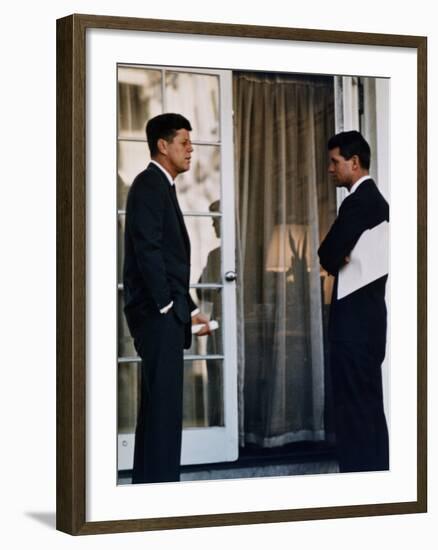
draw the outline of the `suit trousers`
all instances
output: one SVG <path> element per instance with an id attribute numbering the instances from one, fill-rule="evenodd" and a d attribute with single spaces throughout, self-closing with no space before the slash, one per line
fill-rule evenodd
<path id="1" fill-rule="evenodd" d="M 179 481 L 182 431 L 183 375 L 183 353 L 185 325 L 176 317 L 173 307 L 167 314 L 154 313 L 147 316 L 143 324 L 133 331 L 135 346 L 142 360 L 140 405 L 137 419 L 132 483 L 146 483 Z"/>
<path id="2" fill-rule="evenodd" d="M 373 345 L 366 342 L 338 341 L 331 341 L 330 346 L 330 368 L 332 379 L 336 439 L 340 472 L 376 471 L 389 469 L 389 448 L 387 424 L 384 412 L 381 367 L 385 353 L 385 344 Z"/>

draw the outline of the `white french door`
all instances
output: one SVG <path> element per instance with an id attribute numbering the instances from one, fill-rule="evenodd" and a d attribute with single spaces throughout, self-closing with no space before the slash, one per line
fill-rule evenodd
<path id="1" fill-rule="evenodd" d="M 232 75 L 230 71 L 161 67 L 118 65 L 118 186 L 119 274 L 118 441 L 118 470 L 132 469 L 135 422 L 138 403 L 138 379 L 140 360 L 137 356 L 122 313 L 123 291 L 121 280 L 121 269 L 123 256 L 124 205 L 129 186 L 136 174 L 143 170 L 149 160 L 144 128 L 148 119 L 163 112 L 178 112 L 190 119 L 193 129 L 191 136 L 194 147 L 191 170 L 177 177 L 176 189 L 191 241 L 191 295 L 201 310 L 218 322 L 218 328 L 211 336 L 194 338 L 191 349 L 184 352 L 184 386 L 182 464 L 200 464 L 235 460 L 238 455 L 237 361 L 236 314 L 235 245 L 232 96 Z"/>

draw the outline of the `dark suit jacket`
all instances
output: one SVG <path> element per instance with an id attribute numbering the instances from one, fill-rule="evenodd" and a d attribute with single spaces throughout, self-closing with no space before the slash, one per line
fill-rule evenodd
<path id="1" fill-rule="evenodd" d="M 174 312 L 181 322 L 187 324 L 185 346 L 190 346 L 190 314 L 196 307 L 189 294 L 190 272 L 190 242 L 181 211 L 171 195 L 171 186 L 164 173 L 151 162 L 147 168 L 136 177 L 130 189 L 127 200 L 125 228 L 124 287 L 125 313 L 131 333 L 135 333 L 136 328 L 147 318 L 155 315 L 173 300 Z"/>
<path id="2" fill-rule="evenodd" d="M 322 267 L 329 273 L 335 276 L 329 323 L 329 340 L 336 340 L 366 342 L 384 347 L 386 340 L 386 317 L 385 288 L 387 276 L 382 277 L 339 300 L 337 298 L 338 271 L 345 263 L 345 257 L 349 255 L 362 233 L 366 230 L 371 229 L 384 221 L 389 221 L 389 206 L 371 178 L 362 182 L 354 193 L 345 198 L 340 207 L 338 215 L 318 251 Z"/>

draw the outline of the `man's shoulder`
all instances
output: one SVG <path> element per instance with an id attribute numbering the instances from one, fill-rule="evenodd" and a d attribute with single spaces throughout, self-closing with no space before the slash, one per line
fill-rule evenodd
<path id="1" fill-rule="evenodd" d="M 162 179 L 157 171 L 151 169 L 149 165 L 146 169 L 139 173 L 134 179 L 129 189 L 126 204 L 127 212 L 134 208 L 134 204 L 147 203 L 159 204 L 166 200 L 166 182 Z"/>
<path id="2" fill-rule="evenodd" d="M 357 206 L 361 204 L 365 205 L 371 202 L 375 202 L 388 203 L 380 191 L 376 183 L 373 179 L 369 178 L 361 183 L 357 189 L 352 193 L 347 196 L 344 200 L 342 204 L 346 206 L 351 205 L 355 205 Z"/>
<path id="3" fill-rule="evenodd" d="M 364 194 L 369 208 L 376 212 L 380 212 L 381 217 L 389 222 L 389 205 L 387 201 L 381 192 L 374 180 L 371 179 L 364 182 L 364 184 L 368 184 L 364 189 Z"/>
<path id="4" fill-rule="evenodd" d="M 386 202 L 386 200 L 379 189 L 377 184 L 374 179 L 370 178 L 361 183 L 355 193 L 353 193 L 353 197 L 356 193 L 358 198 L 364 198 L 382 200 Z"/>
<path id="5" fill-rule="evenodd" d="M 363 220 L 368 224 L 377 224 L 384 220 L 389 221 L 389 204 L 378 188 L 374 180 L 370 178 L 362 182 L 357 189 L 344 200 L 341 206 L 340 213 L 347 214 L 347 212 L 354 216 Z"/>
<path id="6" fill-rule="evenodd" d="M 159 169 L 156 169 L 153 164 L 149 164 L 146 168 L 137 175 L 134 179 L 131 186 L 131 192 L 141 192 L 141 190 L 158 190 L 162 189 L 165 190 L 166 186 L 164 184 L 166 183 L 159 171 Z"/>

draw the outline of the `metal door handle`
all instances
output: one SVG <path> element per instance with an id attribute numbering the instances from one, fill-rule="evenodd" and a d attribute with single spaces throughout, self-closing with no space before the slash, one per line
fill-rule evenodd
<path id="1" fill-rule="evenodd" d="M 231 282 L 236 280 L 237 279 L 237 275 L 236 272 L 232 271 L 227 271 L 225 274 L 225 279 L 227 282 Z"/>

